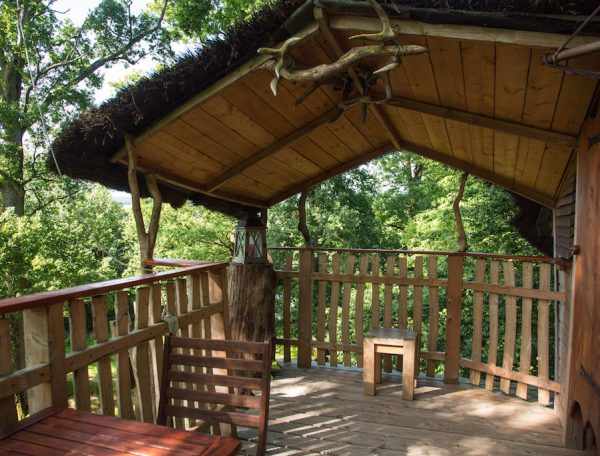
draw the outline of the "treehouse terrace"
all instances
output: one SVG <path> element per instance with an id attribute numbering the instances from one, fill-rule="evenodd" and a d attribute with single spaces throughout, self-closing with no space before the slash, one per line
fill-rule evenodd
<path id="1" fill-rule="evenodd" d="M 191 454 L 233 454 L 241 438 L 243 451 L 288 454 L 576 454 L 576 449 L 598 454 L 600 395 L 598 248 L 600 160 L 598 102 L 599 22 L 587 1 L 561 2 L 542 8 L 532 2 L 449 2 L 444 10 L 434 1 L 351 2 L 330 0 L 279 2 L 198 51 L 127 88 L 112 99 L 74 119 L 56 138 L 49 166 L 60 173 L 131 193 L 144 276 L 0 301 L 1 315 L 23 315 L 0 320 L 2 341 L 11 333 L 26 355 L 24 365 L 13 365 L 8 343 L 0 344 L 1 449 L 15 454 L 62 454 L 75 443 L 79 451 L 152 453 L 147 446 L 173 449 L 178 442 Z M 526 216 L 518 229 L 547 256 L 525 257 L 467 252 L 461 220 L 459 192 L 454 206 L 458 251 L 332 250 L 313 247 L 304 222 L 306 193 L 315 185 L 391 151 L 411 151 L 464 172 L 510 191 Z M 237 218 L 234 255 L 229 264 L 153 259 L 163 203 L 181 206 L 186 200 Z M 299 193 L 299 223 L 308 247 L 267 249 L 268 208 Z M 284 367 L 270 377 L 271 342 Z M 141 197 L 152 197 L 153 209 L 148 224 L 141 211 Z M 544 230 L 538 219 L 543 210 L 552 212 L 552 229 Z M 74 438 L 74 420 L 91 424 Z M 538 242 L 545 233 L 552 245 Z"/>

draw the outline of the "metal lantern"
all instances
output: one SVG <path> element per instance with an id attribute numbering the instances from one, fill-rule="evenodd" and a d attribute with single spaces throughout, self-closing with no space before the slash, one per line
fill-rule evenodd
<path id="1" fill-rule="evenodd" d="M 250 218 L 247 220 L 241 220 L 236 228 L 235 239 L 235 247 L 232 262 L 238 264 L 267 264 L 267 258 L 266 231 L 266 226 L 262 223 L 260 219 L 254 218 Z"/>

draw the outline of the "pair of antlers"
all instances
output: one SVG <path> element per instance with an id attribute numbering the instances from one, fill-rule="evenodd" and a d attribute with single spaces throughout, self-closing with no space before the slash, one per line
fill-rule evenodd
<path id="1" fill-rule="evenodd" d="M 421 54 L 427 52 L 426 47 L 415 45 L 399 45 L 396 39 L 396 33 L 392 27 L 391 21 L 381 5 L 375 0 L 368 0 L 380 19 L 382 28 L 381 32 L 368 34 L 361 34 L 350 37 L 351 40 L 359 39 L 376 42 L 377 44 L 354 47 L 334 62 L 327 64 L 323 64 L 307 69 L 294 69 L 294 59 L 288 55 L 289 49 L 301 41 L 301 37 L 293 37 L 287 40 L 278 48 L 259 48 L 257 53 L 273 56 L 264 66 L 274 72 L 274 77 L 270 86 L 273 94 L 277 95 L 278 84 L 281 77 L 293 81 L 310 81 L 318 83 L 331 79 L 344 72 L 359 61 L 368 57 L 379 56 L 390 56 L 390 60 L 382 67 L 374 71 L 372 75 L 379 75 L 387 73 L 400 65 L 401 56 Z M 386 44 L 392 40 L 394 44 Z"/>

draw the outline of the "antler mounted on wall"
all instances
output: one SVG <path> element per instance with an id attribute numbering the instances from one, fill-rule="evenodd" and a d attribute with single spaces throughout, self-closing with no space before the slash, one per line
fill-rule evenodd
<path id="1" fill-rule="evenodd" d="M 275 73 L 270 86 L 273 94 L 277 96 L 277 88 L 279 81 L 282 77 L 291 81 L 308 81 L 318 84 L 339 77 L 351 67 L 364 59 L 372 57 L 391 56 L 390 61 L 382 67 L 372 72 L 372 76 L 384 75 L 398 66 L 401 56 L 422 54 L 428 51 L 425 47 L 418 45 L 400 45 L 396 40 L 396 33 L 393 29 L 389 18 L 379 3 L 375 0 L 369 0 L 381 21 L 382 25 L 382 31 L 378 33 L 353 36 L 349 39 L 360 39 L 379 42 L 376 44 L 363 45 L 352 48 L 332 63 L 318 65 L 311 68 L 300 69 L 288 52 L 290 48 L 302 40 L 296 36 L 289 39 L 279 48 L 258 48 L 258 53 L 273 56 L 263 66 Z"/>

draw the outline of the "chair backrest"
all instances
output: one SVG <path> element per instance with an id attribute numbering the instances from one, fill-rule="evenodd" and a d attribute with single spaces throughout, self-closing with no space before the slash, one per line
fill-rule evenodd
<path id="1" fill-rule="evenodd" d="M 179 420 L 187 418 L 192 421 L 200 420 L 210 423 L 227 423 L 233 425 L 258 429 L 257 455 L 265 454 L 270 388 L 271 352 L 271 342 L 249 342 L 185 338 L 168 335 L 165 342 L 159 408 L 157 418 L 157 424 L 167 425 L 171 419 Z M 255 410 L 253 415 L 238 409 Z"/>

